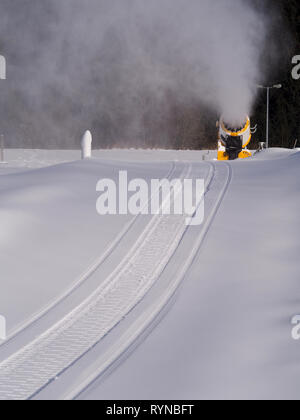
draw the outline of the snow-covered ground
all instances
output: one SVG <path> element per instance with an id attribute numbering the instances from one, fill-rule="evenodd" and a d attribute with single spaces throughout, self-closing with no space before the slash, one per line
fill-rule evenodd
<path id="1" fill-rule="evenodd" d="M 92 152 L 95 158 L 125 162 L 132 161 L 167 161 L 186 160 L 198 162 L 200 160 L 211 160 L 217 157 L 217 151 L 186 151 L 164 150 L 123 149 L 114 149 L 110 150 L 96 150 Z M 79 160 L 82 153 L 78 150 L 34 150 L 12 149 L 5 150 L 5 158 L 6 164 L 0 164 L 0 174 L 6 170 L 19 169 L 25 168 L 30 169 L 39 168 Z"/>
<path id="2" fill-rule="evenodd" d="M 1 277 L 0 314 L 6 316 L 8 339 L 0 345 L 0 398 L 184 399 L 221 398 L 299 398 L 300 342 L 293 341 L 291 335 L 291 317 L 300 313 L 298 248 L 300 244 L 298 211 L 300 202 L 299 189 L 300 151 L 275 149 L 259 153 L 249 160 L 229 163 L 215 162 L 216 152 L 128 150 L 96 151 L 91 161 L 79 161 L 80 151 L 39 151 L 7 150 L 5 156 L 7 164 L 0 164 L 0 257 Z M 117 178 L 120 170 L 127 170 L 130 178 L 175 178 L 187 176 L 206 179 L 206 217 L 203 225 L 184 229 L 181 217 L 156 219 L 151 216 L 99 216 L 96 212 L 96 183 L 101 178 Z"/>

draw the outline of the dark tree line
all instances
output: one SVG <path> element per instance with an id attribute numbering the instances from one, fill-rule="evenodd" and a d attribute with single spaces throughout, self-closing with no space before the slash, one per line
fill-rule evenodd
<path id="1" fill-rule="evenodd" d="M 277 83 L 281 83 L 284 87 L 280 90 L 271 90 L 270 97 L 270 145 L 274 147 L 283 147 L 290 148 L 294 147 L 296 139 L 299 140 L 298 147 L 300 147 L 300 80 L 295 80 L 291 77 L 293 68 L 292 59 L 295 55 L 300 55 L 300 4 L 298 0 L 279 0 L 277 1 L 280 18 L 274 26 L 272 35 L 276 42 L 274 43 L 277 49 L 275 52 L 279 58 L 278 68 L 269 71 L 269 76 L 267 82 L 270 86 Z M 254 138 L 255 142 L 264 140 L 266 136 L 266 92 L 264 91 L 259 95 L 252 118 L 254 122 L 258 124 L 258 131 Z M 268 51 L 266 51 L 266 58 L 268 61 Z"/>

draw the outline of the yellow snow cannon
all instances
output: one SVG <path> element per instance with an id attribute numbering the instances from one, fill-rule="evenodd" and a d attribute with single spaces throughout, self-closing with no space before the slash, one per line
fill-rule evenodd
<path id="1" fill-rule="evenodd" d="M 256 132 L 257 127 L 251 128 L 250 119 L 247 115 L 244 123 L 238 127 L 234 127 L 230 124 L 226 123 L 223 116 L 217 124 L 218 129 L 219 127 L 218 144 L 218 160 L 228 160 L 243 159 L 248 158 L 252 156 L 251 152 L 247 148 L 247 147 L 251 140 L 252 134 Z"/>

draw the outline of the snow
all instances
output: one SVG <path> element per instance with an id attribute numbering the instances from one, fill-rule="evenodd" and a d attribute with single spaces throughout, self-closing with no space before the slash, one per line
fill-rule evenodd
<path id="1" fill-rule="evenodd" d="M 131 220 L 132 216 L 105 216 L 102 221 L 96 212 L 96 184 L 99 179 L 106 177 L 116 178 L 123 167 L 95 161 L 89 162 L 77 162 L 1 176 L 0 192 L 1 196 L 0 213 L 0 228 L 2 233 L 0 243 L 0 264 L 5 282 L 5 292 L 0 295 L 0 311 L 8 317 L 8 334 L 11 335 L 26 322 L 45 308 L 49 303 L 55 300 L 83 276 L 87 268 L 95 262 Z M 171 163 L 166 163 L 160 167 L 156 164 L 147 166 L 143 165 L 126 165 L 132 177 L 136 178 L 143 173 L 147 177 L 154 172 L 163 177 L 170 171 Z"/>
<path id="2" fill-rule="evenodd" d="M 285 158 L 294 154 L 298 152 L 300 150 L 296 149 L 291 149 L 277 148 L 273 148 L 269 150 L 263 150 L 258 153 L 254 155 L 254 159 L 257 160 L 268 160 Z"/>
<path id="3" fill-rule="evenodd" d="M 173 248 L 168 255 L 168 236 L 162 250 L 158 246 L 160 228 L 149 242 L 157 259 L 165 258 L 163 274 L 158 270 L 150 290 L 141 294 L 134 309 L 121 315 L 125 319 L 114 322 L 115 327 L 102 339 L 97 335 L 98 344 L 36 397 L 53 398 L 71 397 L 105 399 L 161 399 L 298 398 L 299 380 L 299 342 L 292 340 L 291 318 L 300 313 L 299 290 L 299 266 L 297 253 L 299 248 L 299 188 L 300 154 L 298 150 L 273 149 L 259 153 L 249 160 L 229 163 L 233 177 L 226 182 L 226 164 L 216 162 L 213 182 L 206 198 L 207 214 L 204 227 L 190 227 L 181 241 L 169 235 Z M 130 177 L 159 178 L 170 174 L 175 160 L 178 174 L 190 164 L 193 177 L 206 175 L 216 152 L 118 150 L 94 152 L 95 159 L 81 162 L 79 151 L 34 151 L 12 150 L 4 154 L 8 164 L 0 166 L 0 256 L 1 278 L 0 313 L 6 317 L 9 340 L 0 346 L 0 388 L 5 389 L 13 375 L 4 376 L 8 356 L 10 361 L 62 320 L 91 297 L 121 261 L 128 261 L 128 254 L 151 221 L 151 215 L 133 220 L 133 216 L 106 216 L 100 219 L 95 210 L 97 180 L 106 177 L 117 178 L 119 170 L 129 170 Z M 62 338 L 55 347 L 59 360 L 62 356 L 64 342 Z M 152 271 L 145 265 L 146 277 Z M 101 376 L 90 385 L 96 373 Z M 136 254 L 136 262 L 142 261 L 142 257 Z M 174 299 L 174 291 L 180 283 L 180 287 Z M 29 354 L 28 363 L 37 354 Z"/>
<path id="4" fill-rule="evenodd" d="M 172 161 L 181 160 L 198 161 L 203 159 L 210 160 L 217 157 L 217 151 L 187 151 L 165 150 L 137 149 L 112 149 L 110 150 L 94 150 L 92 153 L 94 158 L 126 162 L 130 162 L 135 161 L 139 162 L 150 161 Z M 28 168 L 31 169 L 44 167 L 67 162 L 76 161 L 81 158 L 81 151 L 77 150 L 35 150 L 9 149 L 5 151 L 5 158 L 6 164 L 0 164 L 0 175 L 4 173 L 8 168 L 11 173 L 12 170 Z"/>

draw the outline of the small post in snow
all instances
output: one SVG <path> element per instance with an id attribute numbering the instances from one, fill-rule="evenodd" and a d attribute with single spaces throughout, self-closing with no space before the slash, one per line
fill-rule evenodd
<path id="1" fill-rule="evenodd" d="M 5 163 L 4 160 L 4 137 L 3 133 L 0 137 L 0 163 Z"/>
<path id="2" fill-rule="evenodd" d="M 2 80 L 6 80 L 6 60 L 4 56 L 0 55 L 0 79 Z"/>
<path id="3" fill-rule="evenodd" d="M 6 340 L 6 320 L 4 316 L 0 315 L 0 340 Z"/>
<path id="4" fill-rule="evenodd" d="M 92 156 L 92 135 L 90 131 L 86 131 L 82 138 L 81 142 L 82 158 L 83 159 L 91 158 Z"/>

